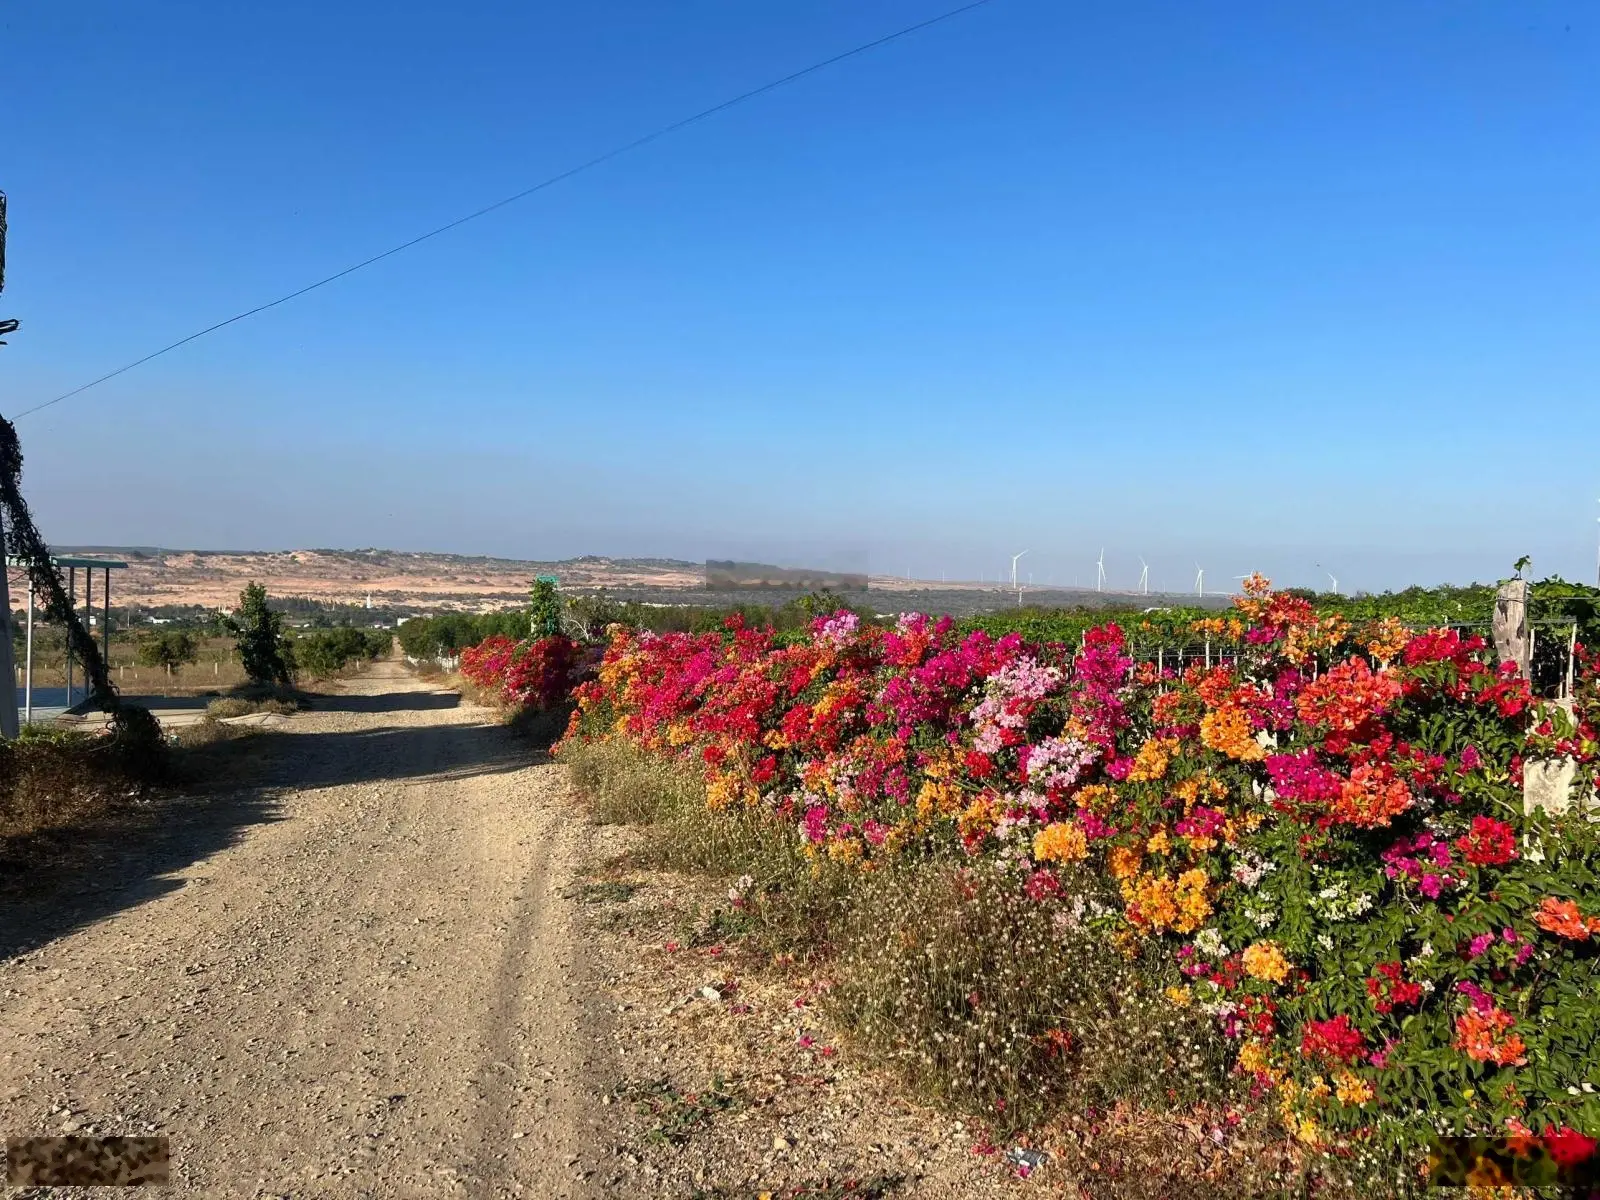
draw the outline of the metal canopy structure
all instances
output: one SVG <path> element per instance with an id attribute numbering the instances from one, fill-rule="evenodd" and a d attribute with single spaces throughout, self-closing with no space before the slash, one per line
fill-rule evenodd
<path id="1" fill-rule="evenodd" d="M 96 572 L 102 572 L 100 631 L 103 657 L 109 662 L 111 583 L 111 571 L 128 568 L 128 562 L 96 557 L 63 555 L 50 557 L 59 575 L 64 572 L 68 595 L 76 611 L 78 607 L 77 572 L 82 571 L 84 584 L 83 605 L 92 619 L 94 604 L 94 577 Z M 7 571 L 21 568 L 26 589 L 24 655 L 21 703 L 18 707 L 22 724 L 30 724 L 34 718 L 34 688 L 33 684 L 35 595 L 31 579 L 27 573 L 27 560 L 9 556 L 4 560 Z M 69 711 L 79 700 L 89 698 L 88 679 L 84 678 L 81 698 L 75 699 L 74 690 L 72 645 L 69 638 L 66 644 L 65 704 L 48 706 L 52 710 Z M 10 611 L 0 615 L 6 645 L 10 646 Z M 13 691 L 15 679 L 0 680 L 0 695 Z"/>

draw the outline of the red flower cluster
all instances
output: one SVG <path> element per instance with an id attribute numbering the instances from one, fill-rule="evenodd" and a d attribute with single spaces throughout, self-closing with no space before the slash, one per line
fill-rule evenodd
<path id="1" fill-rule="evenodd" d="M 1378 963 L 1375 968 L 1376 974 L 1366 980 L 1366 989 L 1375 1011 L 1382 1014 L 1389 1014 L 1397 1008 L 1415 1007 L 1420 1004 L 1423 997 L 1423 990 L 1419 983 L 1404 979 L 1404 965 L 1397 961 Z"/>
<path id="2" fill-rule="evenodd" d="M 1472 821 L 1470 831 L 1455 840 L 1455 845 L 1469 864 L 1479 866 L 1499 866 L 1510 862 L 1517 857 L 1515 832 L 1507 822 L 1485 816 L 1475 816 Z"/>
<path id="3" fill-rule="evenodd" d="M 460 666 L 462 675 L 503 703 L 526 706 L 543 712 L 553 709 L 570 698 L 576 679 L 579 656 L 578 647 L 570 638 L 558 635 L 535 641 L 520 642 L 498 635 L 462 652 Z"/>
<path id="4" fill-rule="evenodd" d="M 1302 1030 L 1301 1051 L 1306 1057 L 1331 1059 L 1339 1062 L 1350 1063 L 1359 1058 L 1365 1050 L 1365 1036 L 1354 1027 L 1348 1014 L 1340 1014 L 1328 1020 L 1306 1022 Z"/>

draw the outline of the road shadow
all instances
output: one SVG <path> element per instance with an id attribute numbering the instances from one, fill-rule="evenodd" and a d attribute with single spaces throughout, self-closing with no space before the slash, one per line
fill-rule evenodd
<path id="1" fill-rule="evenodd" d="M 509 773 L 549 761 L 548 740 L 498 723 L 390 724 L 352 730 L 302 731 L 292 723 L 181 751 L 176 766 L 181 785 L 124 805 L 90 823 L 0 843 L 0 962 L 187 885 L 178 874 L 240 840 L 255 826 L 294 819 L 292 792 L 363 783 L 403 780 L 408 787 L 428 788 L 478 776 Z M 385 714 L 455 707 L 461 700 L 454 694 L 399 692 L 385 695 L 324 697 L 336 704 L 318 710 Z"/>
<path id="2" fill-rule="evenodd" d="M 423 787 L 486 775 L 509 773 L 549 761 L 549 750 L 499 725 L 389 726 L 349 731 L 299 732 L 292 725 L 261 730 L 254 738 L 266 748 L 261 768 L 263 783 L 275 789 L 336 787 L 351 784 L 401 780 Z"/>
<path id="3" fill-rule="evenodd" d="M 174 875 L 241 839 L 251 827 L 280 819 L 278 801 L 266 788 L 226 786 L 182 790 L 166 789 L 128 801 L 88 823 L 5 840 L 0 846 L 0 962 L 21 955 L 68 933 L 188 885 Z M 195 752 L 213 761 L 234 748 L 229 743 Z M 200 764 L 185 762 L 190 771 Z"/>

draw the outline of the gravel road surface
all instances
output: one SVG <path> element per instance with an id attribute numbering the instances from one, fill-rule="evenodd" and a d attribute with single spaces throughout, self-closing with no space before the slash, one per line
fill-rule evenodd
<path id="1" fill-rule="evenodd" d="M 424 1197 L 578 1197 L 600 1194 L 591 1166 L 601 1073 L 589 1056 L 605 1018 L 594 1001 L 572 913 L 583 827 L 561 773 L 483 711 L 408 675 L 398 664 L 381 662 L 278 730 L 223 747 L 231 776 L 158 802 L 126 828 L 92 836 L 63 862 L 25 870 L 0 883 L 0 1136 L 66 1133 L 166 1134 L 173 1150 L 173 1194 L 207 1196 Z"/>

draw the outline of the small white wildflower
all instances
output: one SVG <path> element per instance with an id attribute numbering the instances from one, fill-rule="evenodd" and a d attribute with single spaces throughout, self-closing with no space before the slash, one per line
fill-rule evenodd
<path id="1" fill-rule="evenodd" d="M 1332 937 L 1328 934 L 1324 933 L 1317 936 L 1316 940 L 1318 945 L 1325 951 L 1332 951 L 1334 944 Z"/>

